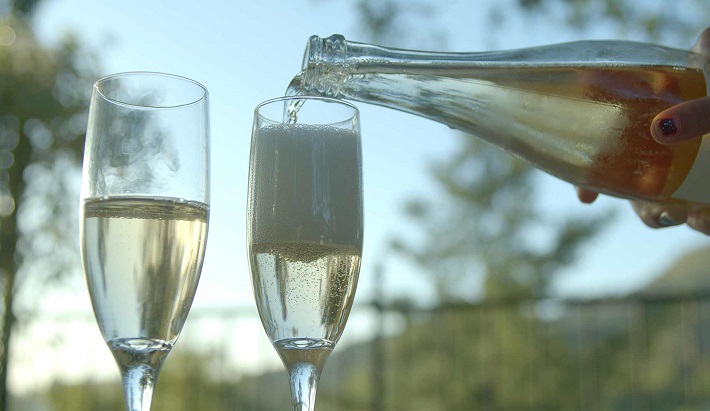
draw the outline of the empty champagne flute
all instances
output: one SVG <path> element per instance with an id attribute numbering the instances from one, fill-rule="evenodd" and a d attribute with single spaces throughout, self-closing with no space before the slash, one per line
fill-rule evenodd
<path id="1" fill-rule="evenodd" d="M 161 73 L 133 72 L 113 75 L 100 79 L 93 87 L 85 145 L 81 195 L 81 246 L 83 266 L 94 311 L 100 330 L 120 369 L 128 410 L 150 410 L 153 389 L 164 361 L 178 338 L 194 298 L 202 267 L 208 232 L 209 196 L 209 125 L 208 92 L 202 85 L 185 78 Z"/>
<path id="2" fill-rule="evenodd" d="M 247 239 L 253 291 L 263 326 L 289 374 L 293 410 L 314 410 L 318 381 L 325 362 L 342 334 L 353 302 L 359 273 L 363 238 L 362 161 L 358 110 L 351 104 L 329 98 L 297 96 L 277 98 L 265 102 L 256 107 L 252 134 L 249 171 Z"/>

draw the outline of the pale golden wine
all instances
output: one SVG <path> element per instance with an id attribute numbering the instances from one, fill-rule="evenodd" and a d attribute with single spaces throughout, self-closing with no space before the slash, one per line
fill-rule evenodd
<path id="1" fill-rule="evenodd" d="M 87 200 L 83 206 L 82 236 L 85 272 L 93 306 L 102 334 L 113 350 L 169 350 L 177 339 L 188 314 L 199 280 L 205 249 L 207 232 L 208 208 L 205 204 L 169 198 L 112 197 Z"/>

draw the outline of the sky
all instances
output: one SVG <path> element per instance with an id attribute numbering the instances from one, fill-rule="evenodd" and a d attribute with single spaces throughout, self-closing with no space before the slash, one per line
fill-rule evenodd
<path id="1" fill-rule="evenodd" d="M 102 1 L 90 0 L 45 0 L 39 7 L 34 26 L 41 40 L 52 45 L 66 32 L 74 33 L 84 46 L 98 55 L 100 75 L 131 71 L 159 71 L 188 77 L 205 85 L 210 94 L 212 173 L 210 233 L 202 277 L 193 307 L 253 306 L 253 300 L 246 254 L 246 193 L 249 147 L 253 110 L 260 101 L 283 95 L 291 78 L 299 71 L 306 41 L 312 35 L 342 34 L 348 39 L 365 42 L 368 38 L 358 24 L 352 0 L 169 1 L 145 0 Z M 356 103 L 361 111 L 365 193 L 365 244 L 357 300 L 373 299 L 375 262 L 386 261 L 385 295 L 394 296 L 401 294 L 420 296 L 424 302 L 432 296 L 423 276 L 410 264 L 387 255 L 386 245 L 391 237 L 413 230 L 401 213 L 402 205 L 408 198 L 431 195 L 436 190 L 428 171 L 431 164 L 457 149 L 456 133 L 437 123 L 379 107 Z M 585 296 L 626 293 L 646 284 L 687 251 L 710 244 L 709 238 L 684 227 L 661 230 L 647 229 L 635 215 L 626 201 L 604 197 L 592 205 L 580 205 L 570 185 L 545 175 L 539 179 L 542 189 L 538 205 L 553 217 L 560 214 L 617 213 L 616 221 L 582 249 L 578 262 L 564 271 L 554 290 L 562 295 Z M 426 33 L 445 38 L 447 51 L 478 51 L 515 48 L 591 38 L 619 38 L 600 26 L 582 33 L 570 31 L 562 20 L 520 17 L 516 14 L 494 28 L 484 22 L 489 5 L 498 1 L 460 1 L 440 2 L 436 12 L 412 21 L 417 32 L 403 34 L 433 45 Z M 90 303 L 82 280 L 75 281 L 73 292 L 77 297 L 61 305 L 71 310 L 90 312 Z M 50 295 L 46 306 L 56 306 Z M 408 13 L 402 18 L 416 18 Z M 688 48 L 695 39 L 688 39 Z"/>

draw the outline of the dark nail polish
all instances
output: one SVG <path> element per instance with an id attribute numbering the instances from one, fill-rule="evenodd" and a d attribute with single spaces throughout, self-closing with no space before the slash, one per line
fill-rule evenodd
<path id="1" fill-rule="evenodd" d="M 674 226 L 678 225 L 682 223 L 675 220 L 668 211 L 665 211 L 660 214 L 658 218 L 658 222 L 661 226 L 666 227 Z"/>
<path id="2" fill-rule="evenodd" d="M 666 227 L 675 225 L 674 221 L 669 218 L 666 212 L 664 212 L 659 216 L 658 221 L 660 225 Z"/>
<path id="3" fill-rule="evenodd" d="M 663 119 L 659 119 L 658 126 L 662 132 L 663 135 L 667 137 L 675 134 L 678 130 L 674 119 L 670 118 Z"/>

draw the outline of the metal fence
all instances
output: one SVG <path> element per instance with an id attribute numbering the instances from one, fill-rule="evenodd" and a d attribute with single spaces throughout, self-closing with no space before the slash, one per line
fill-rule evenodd
<path id="1" fill-rule="evenodd" d="M 586 300 L 545 299 L 537 300 L 517 300 L 441 306 L 431 309 L 361 304 L 354 309 L 342 340 L 327 363 L 319 387 L 318 408 L 324 410 L 569 409 L 592 410 L 614 409 L 633 410 L 705 409 L 710 407 L 710 294 L 649 296 Z M 183 334 L 161 373 L 153 409 L 288 409 L 288 386 L 284 370 L 266 337 L 253 307 L 193 310 Z M 38 318 L 17 332 L 10 372 L 13 409 L 101 409 L 102 400 L 122 395 L 117 369 L 98 332 L 91 313 Z M 61 389 L 83 398 L 65 402 L 57 399 Z"/>

